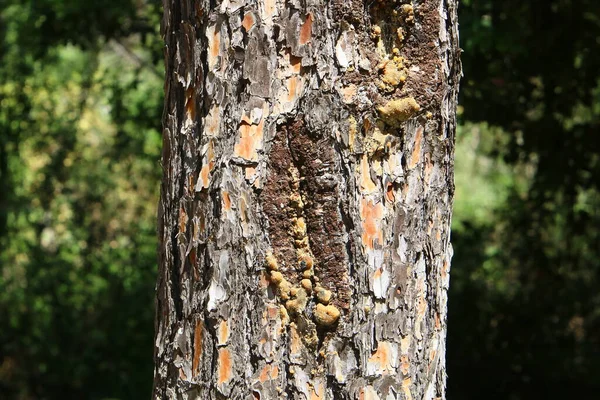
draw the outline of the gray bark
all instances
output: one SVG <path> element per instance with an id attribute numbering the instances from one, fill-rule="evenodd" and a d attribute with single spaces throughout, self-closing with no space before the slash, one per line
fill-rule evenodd
<path id="1" fill-rule="evenodd" d="M 456 0 L 372 1 L 344 0 L 165 0 L 163 28 L 166 70 L 162 165 L 164 173 L 159 210 L 160 262 L 157 292 L 154 399 L 445 399 L 445 353 L 447 293 L 451 253 L 450 226 L 453 186 L 453 151 L 459 66 Z"/>

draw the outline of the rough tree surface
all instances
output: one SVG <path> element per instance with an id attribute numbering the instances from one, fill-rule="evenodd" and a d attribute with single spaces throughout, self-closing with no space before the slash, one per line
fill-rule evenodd
<path id="1" fill-rule="evenodd" d="M 163 28 L 166 65 L 163 166 L 164 174 L 159 210 L 160 262 L 157 296 L 154 399 L 445 399 L 445 351 L 447 294 L 451 248 L 449 241 L 453 185 L 455 113 L 459 70 L 456 0 L 386 1 L 329 0 L 165 0 Z"/>

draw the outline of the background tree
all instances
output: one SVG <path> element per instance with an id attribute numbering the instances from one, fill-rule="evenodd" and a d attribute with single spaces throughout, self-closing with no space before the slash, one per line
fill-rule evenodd
<path id="1" fill-rule="evenodd" d="M 312 3 L 267 1 L 251 2 L 165 1 L 163 29 L 166 45 L 166 95 L 163 122 L 163 181 L 159 211 L 160 244 L 154 398 L 280 398 L 285 394 L 291 398 L 445 398 L 446 294 L 451 253 L 449 234 L 453 187 L 454 120 L 459 74 L 455 1 L 428 1 L 408 2 L 317 1 Z"/>

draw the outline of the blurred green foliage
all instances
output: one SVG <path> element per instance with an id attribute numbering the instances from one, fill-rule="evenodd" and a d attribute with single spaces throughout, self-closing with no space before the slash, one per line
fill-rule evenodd
<path id="1" fill-rule="evenodd" d="M 156 263 L 155 215 L 161 169 L 159 164 L 162 99 L 162 42 L 159 36 L 160 5 L 157 0 L 85 2 L 77 0 L 2 0 L 0 16 L 0 399 L 127 399 L 148 398 L 151 389 L 154 292 Z M 600 3 L 596 0 L 462 0 L 460 11 L 464 71 L 456 152 L 456 192 L 453 231 L 454 250 L 449 301 L 448 363 L 448 399 L 516 399 L 570 397 L 575 393 L 592 397 L 600 390 L 600 294 L 598 282 L 600 267 L 600 142 L 597 129 L 600 123 Z"/>
<path id="2" fill-rule="evenodd" d="M 162 105 L 162 44 L 159 36 L 160 12 L 158 1 L 122 1 L 84 2 L 76 0 L 41 0 L 33 1 L 4 1 L 0 13 L 0 269 L 0 399 L 106 398 L 144 398 L 151 394 L 154 290 L 156 263 L 155 217 L 161 169 L 159 161 L 161 143 L 160 124 Z"/>

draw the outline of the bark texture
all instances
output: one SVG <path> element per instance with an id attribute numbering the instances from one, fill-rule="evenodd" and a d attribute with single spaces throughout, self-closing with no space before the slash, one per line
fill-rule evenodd
<path id="1" fill-rule="evenodd" d="M 456 0 L 370 1 L 346 0 L 164 0 L 164 28 L 166 71 L 162 165 L 164 173 L 159 209 L 160 265 L 157 293 L 154 399 L 445 399 L 446 303 L 451 253 L 450 226 L 453 186 L 453 151 L 459 66 Z"/>

